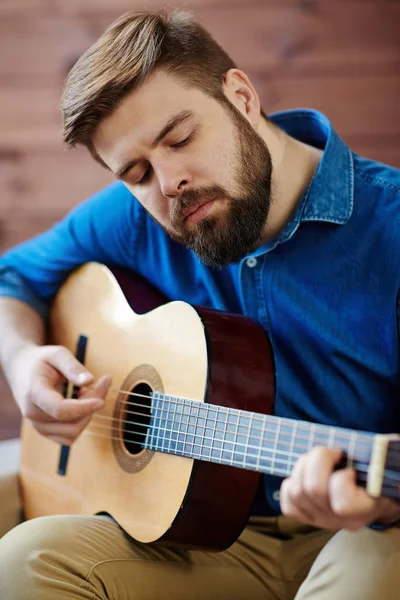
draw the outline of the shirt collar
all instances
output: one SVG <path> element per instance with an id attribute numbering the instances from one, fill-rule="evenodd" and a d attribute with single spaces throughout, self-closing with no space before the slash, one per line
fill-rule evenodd
<path id="1" fill-rule="evenodd" d="M 303 221 L 313 221 L 330 222 L 336 224 L 345 224 L 352 214 L 354 197 L 354 185 L 352 153 L 333 128 L 329 120 L 320 112 L 308 109 L 300 109 L 280 112 L 268 116 L 272 121 L 291 136 L 307 144 L 323 149 L 323 154 L 312 180 L 292 217 L 277 239 L 256 250 L 252 255 L 258 255 L 290 239 Z"/>

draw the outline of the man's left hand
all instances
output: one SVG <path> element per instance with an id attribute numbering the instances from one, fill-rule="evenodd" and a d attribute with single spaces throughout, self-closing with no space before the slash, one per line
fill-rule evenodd
<path id="1" fill-rule="evenodd" d="M 390 524 L 400 519 L 400 506 L 394 501 L 385 497 L 375 498 L 371 497 L 365 490 L 356 484 L 356 474 L 354 470 L 349 468 L 334 470 L 343 457 L 343 451 L 321 447 L 316 447 L 298 459 L 290 476 L 283 481 L 280 493 L 280 501 L 282 513 L 297 520 L 320 528 L 332 530 L 346 529 L 352 531 L 356 531 L 375 521 L 384 524 Z"/>

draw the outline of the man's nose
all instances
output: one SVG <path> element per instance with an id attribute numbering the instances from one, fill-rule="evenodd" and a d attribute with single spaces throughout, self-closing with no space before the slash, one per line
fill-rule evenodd
<path id="1" fill-rule="evenodd" d="M 164 165 L 158 169 L 158 177 L 162 194 L 167 197 L 174 197 L 180 194 L 190 183 L 190 176 L 186 170 L 180 166 Z"/>

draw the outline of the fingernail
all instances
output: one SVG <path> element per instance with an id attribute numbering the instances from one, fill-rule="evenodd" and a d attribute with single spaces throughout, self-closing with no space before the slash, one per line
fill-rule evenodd
<path id="1" fill-rule="evenodd" d="M 88 372 L 81 372 L 78 376 L 77 378 L 78 382 L 79 385 L 83 385 L 88 382 L 91 381 L 92 377 L 90 373 Z"/>

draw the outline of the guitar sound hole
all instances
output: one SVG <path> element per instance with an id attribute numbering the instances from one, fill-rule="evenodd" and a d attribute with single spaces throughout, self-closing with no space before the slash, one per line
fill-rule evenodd
<path id="1" fill-rule="evenodd" d="M 148 384 L 140 383 L 131 390 L 133 394 L 139 394 L 129 396 L 125 406 L 123 428 L 123 442 L 126 449 L 129 454 L 136 455 L 142 451 L 148 429 L 150 425 L 151 413 L 151 399 L 150 394 L 152 390 Z"/>

